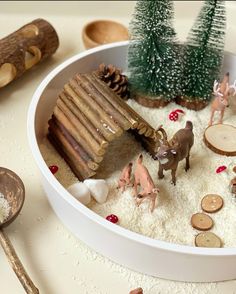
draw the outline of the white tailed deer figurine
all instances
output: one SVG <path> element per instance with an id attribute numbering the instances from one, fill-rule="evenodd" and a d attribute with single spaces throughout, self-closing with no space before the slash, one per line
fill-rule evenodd
<path id="1" fill-rule="evenodd" d="M 216 81 L 214 83 L 213 90 L 213 94 L 216 96 L 211 105 L 211 115 L 209 125 L 212 125 L 215 111 L 220 111 L 220 119 L 218 123 L 222 123 L 225 110 L 225 109 L 229 104 L 229 96 L 232 95 L 234 96 L 236 93 L 236 79 L 233 84 L 229 86 L 229 73 L 226 73 L 224 77 L 222 82 L 220 83 Z M 235 90 L 232 94 L 231 89 Z"/>

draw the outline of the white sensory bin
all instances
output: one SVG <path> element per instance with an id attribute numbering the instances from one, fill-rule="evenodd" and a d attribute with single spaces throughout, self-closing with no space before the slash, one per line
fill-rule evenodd
<path id="1" fill-rule="evenodd" d="M 47 131 L 47 122 L 51 115 L 56 102 L 57 97 L 64 85 L 70 78 L 78 72 L 88 72 L 97 68 L 99 64 L 103 63 L 108 64 L 113 64 L 125 70 L 128 42 L 120 42 L 99 47 L 79 54 L 64 62 L 55 69 L 44 79 L 35 92 L 31 104 L 28 115 L 28 136 L 32 152 L 42 176 L 42 182 L 47 196 L 52 207 L 57 215 L 61 220 L 79 239 L 83 241 L 96 251 L 118 263 L 139 272 L 167 279 L 183 281 L 202 282 L 219 281 L 232 279 L 236 279 L 236 248 L 201 248 L 176 244 L 153 239 L 131 231 L 111 223 L 82 204 L 69 193 L 52 174 L 44 160 L 40 151 L 39 146 L 45 138 Z M 236 56 L 230 54 L 226 54 L 224 62 L 224 68 L 223 72 L 229 71 L 232 76 L 236 76 Z M 95 196 L 94 187 L 89 179 L 91 192 Z M 96 195 L 98 201 L 102 202 L 105 200 Z M 109 240 L 109 242 L 103 242 L 100 240 Z"/>

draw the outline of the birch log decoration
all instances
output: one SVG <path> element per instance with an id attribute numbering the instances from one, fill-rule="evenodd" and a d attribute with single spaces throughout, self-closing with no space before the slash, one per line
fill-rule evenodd
<path id="1" fill-rule="evenodd" d="M 0 88 L 5 86 L 22 75 L 28 70 L 48 57 L 55 53 L 59 45 L 59 41 L 58 36 L 54 28 L 46 21 L 42 19 L 37 19 L 24 26 L 15 32 L 0 40 Z"/>
<path id="2" fill-rule="evenodd" d="M 204 141 L 207 147 L 217 154 L 228 156 L 236 156 L 236 127 L 232 126 L 233 125 L 221 124 L 210 125 L 205 131 L 204 136 Z"/>
<path id="3" fill-rule="evenodd" d="M 48 138 L 68 164 L 79 180 L 84 180 L 93 176 L 99 167 L 99 163 L 103 160 L 105 153 L 109 147 L 109 142 L 116 139 L 126 131 L 132 132 L 142 143 L 146 150 L 153 156 L 159 146 L 159 139 L 161 139 L 161 134 L 152 127 L 104 82 L 99 79 L 94 73 L 87 73 L 85 74 L 78 74 L 69 81 L 59 95 L 53 113 L 52 117 L 49 122 Z"/>

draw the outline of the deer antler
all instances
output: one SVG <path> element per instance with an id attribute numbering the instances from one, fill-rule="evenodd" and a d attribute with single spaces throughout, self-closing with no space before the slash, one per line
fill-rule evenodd
<path id="1" fill-rule="evenodd" d="M 233 84 L 229 86 L 229 89 L 232 89 L 230 88 L 234 89 L 233 97 L 236 93 L 236 79 Z"/>
<path id="2" fill-rule="evenodd" d="M 220 89 L 219 82 L 216 80 L 214 82 L 213 91 L 214 95 L 219 96 L 217 95 L 222 96 L 224 95 L 218 91 L 220 91 Z"/>
<path id="3" fill-rule="evenodd" d="M 156 132 L 161 132 L 164 140 L 164 144 L 165 143 L 169 145 L 167 137 L 167 133 L 166 132 L 163 128 L 161 124 L 156 130 Z"/>
<path id="4" fill-rule="evenodd" d="M 216 91 L 220 89 L 219 88 L 217 89 L 218 84 L 219 84 L 217 80 L 214 81 L 213 91 L 214 93 L 218 92 Z"/>

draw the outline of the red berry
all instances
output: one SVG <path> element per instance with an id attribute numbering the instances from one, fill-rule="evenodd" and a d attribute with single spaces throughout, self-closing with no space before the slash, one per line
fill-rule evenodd
<path id="1" fill-rule="evenodd" d="M 220 166 L 216 169 L 216 173 L 220 173 L 227 169 L 227 167 L 225 166 Z"/>
<path id="2" fill-rule="evenodd" d="M 119 219 L 118 218 L 116 215 L 112 214 L 110 216 L 109 214 L 106 218 L 107 220 L 115 224 L 116 223 L 117 223 Z"/>
<path id="3" fill-rule="evenodd" d="M 49 168 L 53 175 L 54 174 L 58 171 L 58 166 L 54 165 L 50 165 L 52 166 L 49 166 Z"/>

